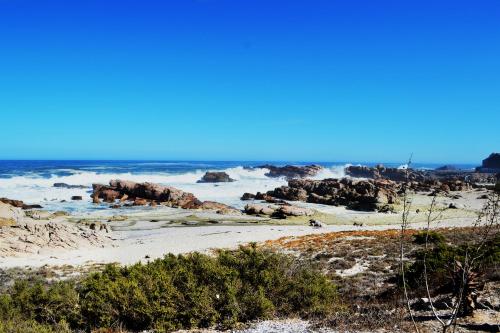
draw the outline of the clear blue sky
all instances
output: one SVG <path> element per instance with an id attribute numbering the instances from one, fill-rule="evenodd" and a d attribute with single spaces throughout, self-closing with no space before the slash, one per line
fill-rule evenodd
<path id="1" fill-rule="evenodd" d="M 416 162 L 478 162 L 494 151 L 500 150 L 500 1 L 429 1 L 241 0 L 115 1 L 93 0 L 0 0 L 0 158 L 94 159 L 127 159 L 385 161 L 403 161 L 412 151 Z"/>

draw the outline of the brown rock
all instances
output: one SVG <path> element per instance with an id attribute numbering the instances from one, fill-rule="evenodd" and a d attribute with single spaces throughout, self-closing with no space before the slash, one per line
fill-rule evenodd
<path id="1" fill-rule="evenodd" d="M 272 215 L 275 211 L 276 210 L 271 207 L 266 205 L 256 204 L 247 204 L 244 209 L 244 213 L 251 215 Z"/>
<path id="2" fill-rule="evenodd" d="M 135 198 L 133 205 L 136 206 L 144 206 L 148 204 L 148 201 L 146 199 L 140 198 Z"/>

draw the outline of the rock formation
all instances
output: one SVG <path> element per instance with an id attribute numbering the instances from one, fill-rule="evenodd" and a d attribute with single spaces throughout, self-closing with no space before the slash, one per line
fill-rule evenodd
<path id="1" fill-rule="evenodd" d="M 26 220 L 17 224 L 12 227 L 4 227 L 0 228 L 0 257 L 15 256 L 30 254 L 37 254 L 40 250 L 55 249 L 78 249 L 84 247 L 101 247 L 112 241 L 107 237 L 105 232 L 93 230 L 87 226 L 80 226 L 64 222 L 42 222 L 30 220 Z"/>
<path id="2" fill-rule="evenodd" d="M 386 179 L 399 182 L 406 181 L 406 177 L 407 171 L 404 169 L 392 168 L 388 168 L 382 165 L 377 165 L 376 167 L 358 166 L 349 166 L 345 168 L 346 174 L 352 177 L 360 178 L 381 179 Z M 408 176 L 409 180 L 414 181 L 422 181 L 426 179 L 426 175 L 425 172 L 417 170 L 409 169 L 408 172 Z"/>
<path id="3" fill-rule="evenodd" d="M 172 187 L 151 183 L 138 183 L 130 181 L 120 180 L 111 180 L 109 185 L 93 184 L 93 192 L 91 195 L 93 202 L 98 203 L 101 199 L 108 203 L 114 203 L 118 200 L 121 202 L 131 201 L 133 205 L 154 205 L 161 204 L 167 206 L 186 209 L 198 209 L 215 210 L 221 213 L 239 213 L 239 211 L 229 206 L 219 203 L 208 201 L 202 202 L 195 197 L 192 193 L 186 192 Z"/>
<path id="4" fill-rule="evenodd" d="M 24 210 L 31 209 L 36 209 L 43 208 L 42 206 L 37 204 L 33 205 L 29 205 L 20 200 L 14 200 L 6 198 L 0 198 L 0 202 L 19 208 L 26 209 Z"/>
<path id="5" fill-rule="evenodd" d="M 199 183 L 211 183 L 228 182 L 232 182 L 236 180 L 230 178 L 228 174 L 224 172 L 206 172 L 202 179 L 197 181 Z"/>
<path id="6" fill-rule="evenodd" d="M 408 180 L 411 182 L 417 182 L 430 184 L 435 181 L 448 182 L 460 181 L 468 183 L 475 188 L 477 183 L 480 188 L 480 184 L 489 183 L 495 183 L 495 178 L 493 173 L 485 173 L 475 172 L 471 170 L 464 170 L 454 169 L 449 166 L 444 166 L 435 170 L 422 170 L 408 169 Z M 406 169 L 391 168 L 387 168 L 382 165 L 377 165 L 376 167 L 358 166 L 350 166 L 345 168 L 346 175 L 357 178 L 382 179 L 386 179 L 398 182 L 406 182 Z"/>
<path id="7" fill-rule="evenodd" d="M 482 161 L 482 166 L 477 168 L 477 171 L 491 173 L 495 173 L 500 172 L 500 153 L 493 153 L 488 157 Z"/>
<path id="8" fill-rule="evenodd" d="M 303 178 L 315 176 L 322 168 L 321 166 L 317 165 L 298 166 L 288 165 L 281 167 L 267 164 L 256 167 L 261 168 L 269 169 L 269 172 L 264 175 L 271 177 L 284 177 L 288 179 Z"/>
<path id="9" fill-rule="evenodd" d="M 387 210 L 386 206 L 397 202 L 399 186 L 394 182 L 387 180 L 354 180 L 345 178 L 340 180 L 336 179 L 314 180 L 290 180 L 287 186 L 283 186 L 267 192 L 267 195 L 281 199 L 331 205 L 341 205 L 346 206 L 351 209 L 368 211 L 381 210 Z"/>

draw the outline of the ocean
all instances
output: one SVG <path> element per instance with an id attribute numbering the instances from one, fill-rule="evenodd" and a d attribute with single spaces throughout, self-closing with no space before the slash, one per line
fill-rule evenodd
<path id="1" fill-rule="evenodd" d="M 244 192 L 256 193 L 257 191 L 264 192 L 279 186 L 286 185 L 286 180 L 281 178 L 270 178 L 265 175 L 266 169 L 252 169 L 251 167 L 265 164 L 282 165 L 290 164 L 297 165 L 318 164 L 324 166 L 324 170 L 313 178 L 317 179 L 344 177 L 345 165 L 374 165 L 378 163 L 340 162 L 299 162 L 293 161 L 285 162 L 257 161 L 253 162 L 241 161 L 104 161 L 34 160 L 0 160 L 0 197 L 21 200 L 29 204 L 40 204 L 45 209 L 53 211 L 58 210 L 85 212 L 107 209 L 107 205 L 95 205 L 91 203 L 91 184 L 96 183 L 106 184 L 112 179 L 124 179 L 139 182 L 152 182 L 175 187 L 195 194 L 199 199 L 216 201 L 237 207 L 242 207 L 244 203 L 238 200 Z M 206 171 L 226 171 L 236 182 L 214 184 L 197 182 Z M 72 185 L 83 185 L 87 187 L 80 189 L 55 188 L 53 183 L 66 183 Z M 413 168 L 433 169 L 443 164 L 414 164 Z M 463 169 L 472 169 L 476 165 L 456 165 Z M 83 196 L 83 201 L 72 201 L 71 196 Z M 400 164 L 384 163 L 385 166 L 400 167 Z"/>

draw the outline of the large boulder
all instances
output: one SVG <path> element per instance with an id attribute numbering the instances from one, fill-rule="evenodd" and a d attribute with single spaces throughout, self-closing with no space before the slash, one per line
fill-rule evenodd
<path id="1" fill-rule="evenodd" d="M 276 166 L 267 164 L 256 167 L 259 168 L 264 168 L 270 171 L 264 175 L 271 177 L 284 177 L 288 179 L 301 178 L 311 177 L 316 175 L 319 171 L 323 169 L 320 165 L 293 166 L 295 165 Z"/>
<path id="2" fill-rule="evenodd" d="M 244 207 L 244 211 L 246 214 L 253 215 L 266 215 L 270 216 L 271 215 L 275 212 L 276 209 L 277 208 L 269 205 L 257 204 L 248 204 Z"/>
<path id="3" fill-rule="evenodd" d="M 244 209 L 244 213 L 251 215 L 264 215 L 275 218 L 279 218 L 284 219 L 290 216 L 309 216 L 313 215 L 313 211 L 309 209 L 290 205 L 286 204 L 277 205 L 271 204 L 258 204 L 254 203 L 252 204 L 247 204 Z"/>
<path id="4" fill-rule="evenodd" d="M 205 210 L 212 210 L 219 214 L 230 215 L 241 215 L 241 211 L 230 206 L 220 203 L 212 201 L 204 201 L 199 208 Z"/>
<path id="5" fill-rule="evenodd" d="M 228 182 L 232 182 L 236 180 L 230 178 L 228 174 L 224 172 L 206 172 L 204 176 L 199 180 L 196 182 L 201 183 L 211 183 Z"/>

